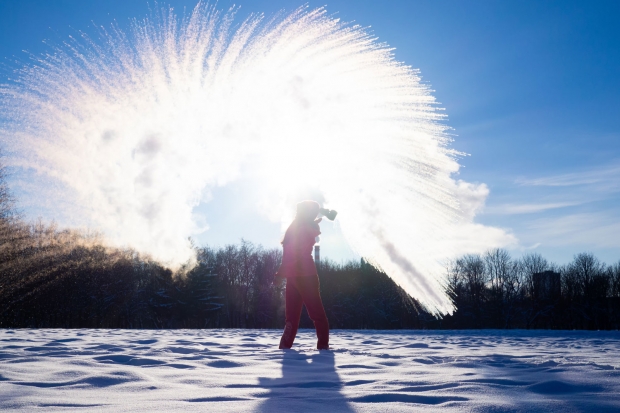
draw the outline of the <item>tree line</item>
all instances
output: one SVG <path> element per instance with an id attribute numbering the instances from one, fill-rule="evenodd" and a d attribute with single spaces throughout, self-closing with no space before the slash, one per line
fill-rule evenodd
<path id="1" fill-rule="evenodd" d="M 0 328 L 282 328 L 284 323 L 284 287 L 273 285 L 272 280 L 281 260 L 281 249 L 267 249 L 246 241 L 218 248 L 196 246 L 197 265 L 173 271 L 134 250 L 106 247 L 97 235 L 57 228 L 54 224 L 26 223 L 17 211 L 6 181 L 6 170 L 0 166 Z M 317 265 L 324 305 L 332 328 L 351 329 L 412 329 L 515 328 L 587 329 L 618 329 L 620 325 L 620 262 L 608 267 L 590 253 L 578 254 L 571 263 L 561 266 L 550 263 L 538 254 L 529 254 L 514 260 L 506 250 L 495 249 L 479 255 L 467 255 L 450 262 L 446 268 L 446 288 L 457 308 L 454 314 L 437 319 L 426 312 L 386 275 L 362 261 L 337 264 L 325 259 Z M 300 327 L 312 328 L 312 324 L 304 310 Z M 557 285 L 542 284 L 540 280 L 557 280 Z"/>
<path id="2" fill-rule="evenodd" d="M 198 265 L 174 272 L 130 249 L 107 248 L 81 234 L 41 224 L 8 223 L 3 220 L 0 231 L 0 327 L 61 328 L 282 328 L 284 323 L 284 287 L 272 284 L 273 278 L 281 259 L 281 250 L 265 249 L 246 241 L 221 248 L 196 248 Z M 415 303 L 384 274 L 363 263 L 335 264 L 327 261 L 318 265 L 324 302 L 332 328 L 421 328 Z M 313 325 L 305 312 L 300 326 L 309 328 Z"/>
<path id="3" fill-rule="evenodd" d="M 447 270 L 448 289 L 458 310 L 454 315 L 446 317 L 442 322 L 443 328 L 529 328 L 564 329 L 620 329 L 620 262 L 607 266 L 591 253 L 576 254 L 571 262 L 562 266 L 549 262 L 539 254 L 527 254 L 518 259 L 513 259 L 507 251 L 502 249 L 492 249 L 483 254 L 466 255 L 449 263 Z M 550 286 L 544 283 L 550 280 L 556 285 Z"/>

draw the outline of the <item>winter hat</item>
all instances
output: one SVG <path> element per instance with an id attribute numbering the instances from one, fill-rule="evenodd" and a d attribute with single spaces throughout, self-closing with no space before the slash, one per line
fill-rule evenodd
<path id="1" fill-rule="evenodd" d="M 306 200 L 298 203 L 297 206 L 296 218 L 304 220 L 314 220 L 317 216 L 319 212 L 320 207 L 318 203 L 314 201 L 310 200 Z"/>

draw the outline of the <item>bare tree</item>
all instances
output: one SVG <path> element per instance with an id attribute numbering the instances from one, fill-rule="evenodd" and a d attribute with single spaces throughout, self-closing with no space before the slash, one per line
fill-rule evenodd
<path id="1" fill-rule="evenodd" d="M 611 271 L 591 253 L 581 253 L 576 255 L 571 263 L 564 267 L 562 274 L 563 294 L 567 302 L 569 313 L 569 321 L 573 328 L 600 328 L 607 323 L 606 309 L 610 286 Z"/>
<path id="2" fill-rule="evenodd" d="M 610 297 L 620 298 L 620 261 L 610 267 L 611 272 L 610 277 Z"/>
<path id="3" fill-rule="evenodd" d="M 8 172 L 7 168 L 4 164 L 0 162 L 0 220 L 4 223 L 9 223 L 17 217 L 17 212 L 15 206 L 15 199 L 12 194 L 8 182 Z M 0 160 L 2 156 L 0 152 Z"/>

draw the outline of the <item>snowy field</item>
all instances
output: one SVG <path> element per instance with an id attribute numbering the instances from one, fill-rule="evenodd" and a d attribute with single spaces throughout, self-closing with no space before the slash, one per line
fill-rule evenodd
<path id="1" fill-rule="evenodd" d="M 333 351 L 315 351 L 314 331 L 302 330 L 293 350 L 277 350 L 280 332 L 272 330 L 0 330 L 0 410 L 39 411 L 109 411 L 296 412 L 403 412 L 424 411 L 493 412 L 540 411 L 569 412 L 620 412 L 620 332 L 498 331 L 333 331 L 331 341 Z"/>

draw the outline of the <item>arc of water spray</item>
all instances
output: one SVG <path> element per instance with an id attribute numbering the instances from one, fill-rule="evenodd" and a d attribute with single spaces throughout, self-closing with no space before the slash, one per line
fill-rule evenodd
<path id="1" fill-rule="evenodd" d="M 17 82 L 1 86 L 2 107 L 6 115 L 1 138 L 14 154 L 13 164 L 36 171 L 39 189 L 54 181 L 60 189 L 40 197 L 44 202 L 69 200 L 55 209 L 61 213 L 72 203 L 72 219 L 103 230 L 111 244 L 132 246 L 176 267 L 194 256 L 186 238 L 203 230 L 193 210 L 212 189 L 236 180 L 248 169 L 260 187 L 267 205 L 282 218 L 294 190 L 301 185 L 315 187 L 338 212 L 341 230 L 353 249 L 387 274 L 434 314 L 451 313 L 454 307 L 442 286 L 443 260 L 454 252 L 455 229 L 462 223 L 458 193 L 465 187 L 450 177 L 459 167 L 428 87 L 420 83 L 418 72 L 395 61 L 390 48 L 378 42 L 361 27 L 347 25 L 328 15 L 324 9 L 301 9 L 267 21 L 261 16 L 252 16 L 232 30 L 234 10 L 225 13 L 200 2 L 188 17 L 180 21 L 171 10 L 163 10 L 155 18 L 133 22 L 129 35 L 114 26 L 94 40 L 84 34 L 18 71 Z"/>

